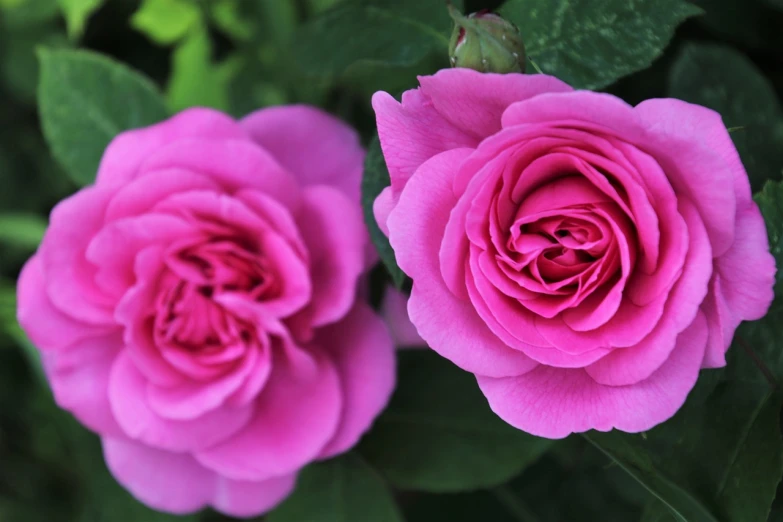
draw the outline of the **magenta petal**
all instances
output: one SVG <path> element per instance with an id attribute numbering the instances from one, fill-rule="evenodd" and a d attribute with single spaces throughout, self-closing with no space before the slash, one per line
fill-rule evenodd
<path id="1" fill-rule="evenodd" d="M 454 296 L 446 286 L 441 275 L 438 255 L 445 228 L 456 199 L 452 191 L 452 181 L 462 161 L 471 153 L 471 149 L 458 149 L 437 155 L 422 165 L 403 191 L 400 202 L 389 218 L 390 239 L 400 266 L 415 281 L 408 307 L 411 320 L 424 340 L 436 351 L 465 370 L 498 377 L 525 373 L 537 364 L 523 354 L 509 347 L 491 332 L 470 303 Z"/>
<path id="2" fill-rule="evenodd" d="M 343 402 L 342 416 L 336 433 L 320 454 L 318 458 L 328 458 L 348 450 L 355 444 L 388 402 L 395 384 L 395 352 L 389 334 L 382 320 L 365 304 L 357 303 L 344 320 L 319 331 L 313 343 L 324 347 L 331 357 L 337 369 L 342 386 Z"/>
<path id="3" fill-rule="evenodd" d="M 356 205 L 360 200 L 360 187 L 365 153 L 361 146 L 357 133 L 349 126 L 338 119 L 314 107 L 303 105 L 290 105 L 263 109 L 252 113 L 241 120 L 240 124 L 260 146 L 270 153 L 278 162 L 298 179 L 301 185 L 328 185 L 341 191 Z"/>
<path id="4" fill-rule="evenodd" d="M 81 322 L 63 313 L 52 304 L 46 293 L 43 268 L 40 256 L 36 253 L 25 265 L 20 274 L 17 285 L 17 316 L 19 323 L 34 345 L 41 351 L 55 350 L 71 344 L 82 339 L 107 332 L 109 327 L 101 327 Z"/>
<path id="5" fill-rule="evenodd" d="M 268 153 L 250 141 L 231 140 L 184 139 L 157 150 L 150 155 L 139 169 L 144 173 L 168 169 L 185 169 L 208 177 L 230 192 L 245 189 L 255 189 L 264 192 L 290 208 L 296 208 L 298 204 L 300 187 L 296 178 L 286 170 Z"/>
<path id="6" fill-rule="evenodd" d="M 217 510 L 227 515 L 240 518 L 258 516 L 271 510 L 286 498 L 294 489 L 296 481 L 296 474 L 290 474 L 259 481 L 237 481 L 218 476 L 216 490 L 211 505 Z"/>
<path id="7" fill-rule="evenodd" d="M 373 215 L 381 231 L 388 237 L 389 234 L 387 222 L 389 215 L 396 205 L 399 199 L 399 195 L 395 196 L 390 186 L 383 189 L 373 203 Z"/>
<path id="8" fill-rule="evenodd" d="M 484 73 L 464 68 L 442 69 L 432 76 L 419 76 L 422 92 L 430 101 L 439 114 L 456 127 L 480 140 L 501 130 L 501 118 L 504 111 L 510 104 L 530 98 L 543 93 L 554 92 L 571 92 L 573 88 L 554 77 L 545 75 L 503 74 Z"/>
<path id="9" fill-rule="evenodd" d="M 112 412 L 108 397 L 109 379 L 111 368 L 122 347 L 122 339 L 119 330 L 113 333 L 97 337 L 81 339 L 55 352 L 48 352 L 43 355 L 43 363 L 56 403 L 62 408 L 70 412 L 87 427 L 101 435 L 118 436 L 124 434 Z"/>
<path id="10" fill-rule="evenodd" d="M 114 477 L 141 502 L 157 510 L 177 514 L 188 514 L 199 510 L 209 505 L 215 494 L 217 479 L 214 473 L 200 465 L 191 455 L 155 449 L 126 439 L 106 437 L 102 439 L 104 456 L 108 467 Z"/>
<path id="11" fill-rule="evenodd" d="M 358 278 L 364 272 L 364 255 L 368 237 L 359 207 L 351 202 L 343 193 L 326 186 L 308 187 L 303 191 L 301 211 L 297 217 L 300 232 L 309 251 L 310 277 L 313 285 L 311 301 L 302 313 L 308 320 L 304 323 L 314 326 L 319 326 L 337 321 L 346 314 L 354 302 Z"/>
<path id="12" fill-rule="evenodd" d="M 417 331 L 415 326 L 411 322 L 407 312 L 408 296 L 403 293 L 392 286 L 388 285 L 385 291 L 381 307 L 381 313 L 390 330 L 393 339 L 397 348 L 410 347 L 424 347 L 426 344 Z"/>
<path id="13" fill-rule="evenodd" d="M 392 96 L 384 92 L 376 92 L 372 99 L 372 106 L 375 111 L 380 141 L 390 176 L 392 189 L 398 194 L 419 166 L 432 157 L 444 151 L 462 147 L 475 147 L 480 140 L 451 124 L 436 111 L 432 104 L 420 89 L 405 91 L 400 104 Z"/>
<path id="14" fill-rule="evenodd" d="M 46 278 L 47 293 L 53 305 L 63 313 L 81 321 L 98 325 L 113 325 L 112 308 L 114 300 L 107 296 L 95 283 L 93 279 L 96 267 L 85 259 L 85 249 L 96 232 L 102 227 L 107 205 L 114 191 L 109 189 L 92 186 L 83 189 L 57 204 L 51 213 L 49 226 L 39 250 Z"/>
<path id="15" fill-rule="evenodd" d="M 155 125 L 137 130 L 126 131 L 118 135 L 109 145 L 104 153 L 97 175 L 97 182 L 102 185 L 126 183 L 130 181 L 138 174 L 139 166 L 153 153 L 162 147 L 180 139 L 187 138 L 228 139 L 249 139 L 241 127 L 232 119 L 223 113 L 215 110 L 203 108 L 192 108 L 181 112 L 173 117 Z"/>
<path id="16" fill-rule="evenodd" d="M 147 383 L 126 352 L 117 357 L 111 371 L 109 386 L 109 397 L 115 417 L 122 428 L 129 437 L 154 447 L 174 451 L 191 451 L 212 446 L 228 438 L 247 424 L 253 413 L 252 407 L 232 408 L 223 408 L 211 411 L 193 420 L 169 420 L 158 415 L 149 407 L 147 395 Z"/>
<path id="17" fill-rule="evenodd" d="M 712 273 L 708 268 L 712 260 L 712 254 L 706 230 L 694 206 L 683 199 L 680 203 L 680 210 L 687 224 L 690 235 L 690 244 L 682 274 L 670 292 L 661 318 L 651 333 L 635 346 L 615 350 L 601 360 L 586 368 L 587 373 L 601 384 L 616 386 L 633 384 L 647 378 L 662 365 L 678 345 L 678 335 L 693 322 L 707 294 L 708 286 Z"/>
<path id="18" fill-rule="evenodd" d="M 633 433 L 645 431 L 673 416 L 682 405 L 696 382 L 707 339 L 706 321 L 700 313 L 692 324 L 680 335 L 676 347 L 666 363 L 647 379 L 631 386 L 607 386 L 596 383 L 583 369 L 571 370 L 540 366 L 531 372 L 517 377 L 497 378 L 478 376 L 479 386 L 487 398 L 493 411 L 512 426 L 537 436 L 558 439 L 576 433 L 591 430 L 608 431 L 614 428 Z"/>
<path id="19" fill-rule="evenodd" d="M 196 457 L 202 464 L 231 479 L 256 481 L 293 473 L 317 457 L 336 432 L 343 407 L 338 373 L 331 362 L 324 357 L 314 358 L 294 346 L 287 346 L 284 353 L 277 353 L 273 365 L 273 371 L 267 384 L 256 402 L 255 415 L 243 430 L 223 442 L 197 452 Z"/>

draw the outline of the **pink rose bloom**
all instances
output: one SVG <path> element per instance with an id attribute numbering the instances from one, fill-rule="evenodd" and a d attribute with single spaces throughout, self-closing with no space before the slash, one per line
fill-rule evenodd
<path id="1" fill-rule="evenodd" d="M 253 516 L 270 510 L 292 491 L 298 471 L 312 461 L 329 458 L 352 447 L 387 402 L 394 384 L 393 344 L 381 320 L 356 297 L 358 280 L 366 269 L 365 250 L 368 240 L 358 202 L 363 153 L 354 131 L 330 116 L 310 107 L 294 106 L 261 110 L 238 122 L 217 111 L 193 108 L 157 125 L 120 134 L 106 149 L 95 183 L 62 202 L 52 211 L 51 224 L 39 250 L 23 269 L 18 290 L 20 323 L 40 350 L 57 403 L 101 436 L 107 464 L 115 477 L 141 501 L 164 512 L 188 513 L 209 505 L 232 516 Z"/>
<path id="2" fill-rule="evenodd" d="M 700 368 L 722 367 L 734 332 L 741 321 L 762 318 L 771 302 L 775 269 L 761 214 L 752 199 L 747 175 L 718 113 L 674 99 L 649 100 L 633 108 L 612 95 L 578 91 L 548 75 L 484 74 L 465 69 L 451 69 L 420 79 L 421 88 L 404 93 L 401 104 L 382 91 L 373 97 L 381 142 L 392 183 L 375 202 L 376 218 L 388 231 L 399 265 L 414 281 L 408 310 L 419 333 L 434 350 L 475 375 L 493 410 L 509 424 L 538 436 L 558 438 L 592 429 L 641 432 L 673 416 L 695 384 Z"/>
<path id="3" fill-rule="evenodd" d="M 386 289 L 383 298 L 380 309 L 381 314 L 389 329 L 395 344 L 399 349 L 416 348 L 426 348 L 426 343 L 420 336 L 408 316 L 407 307 L 408 298 L 404 293 L 393 286 L 389 285 Z"/>

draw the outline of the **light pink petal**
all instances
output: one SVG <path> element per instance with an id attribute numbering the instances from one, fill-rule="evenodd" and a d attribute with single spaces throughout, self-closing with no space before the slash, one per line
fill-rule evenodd
<path id="1" fill-rule="evenodd" d="M 46 293 L 45 284 L 45 277 L 40 255 L 36 254 L 25 264 L 20 274 L 17 285 L 17 317 L 20 324 L 31 341 L 41 351 L 56 350 L 82 339 L 101 334 L 110 330 L 109 326 L 97 326 L 79 321 L 61 312 L 58 308 L 54 307 Z"/>
<path id="2" fill-rule="evenodd" d="M 102 435 L 115 436 L 123 434 L 112 413 L 108 397 L 109 375 L 113 364 L 122 347 L 121 333 L 117 330 L 113 333 L 92 338 L 81 339 L 66 347 L 55 352 L 47 352 L 43 357 L 44 368 L 57 404 L 62 408 L 72 413 L 79 421 L 90 429 Z"/>
<path id="3" fill-rule="evenodd" d="M 631 386 L 606 386 L 596 383 L 583 369 L 563 369 L 541 366 L 526 374 L 517 377 L 497 378 L 478 376 L 479 386 L 487 398 L 493 411 L 512 426 L 537 436 L 558 439 L 570 434 L 591 430 L 608 431 L 614 428 L 633 433 L 645 431 L 673 416 L 682 405 L 696 382 L 708 335 L 704 315 L 699 313 L 696 319 L 679 337 L 677 345 L 666 363 L 647 379 Z"/>
<path id="4" fill-rule="evenodd" d="M 296 474 L 291 474 L 260 481 L 237 481 L 218 476 L 216 490 L 210 505 L 217 510 L 227 515 L 240 518 L 257 516 L 269 512 L 286 498 L 294 489 L 296 481 Z"/>
<path id="5" fill-rule="evenodd" d="M 395 344 L 399 348 L 424 347 L 427 345 L 419 334 L 410 319 L 407 312 L 408 296 L 390 285 L 388 285 L 384 293 L 383 300 L 381 304 L 381 313 L 390 331 Z"/>
<path id="6" fill-rule="evenodd" d="M 554 77 L 545 75 L 505 74 L 483 73 L 465 68 L 442 69 L 432 76 L 419 76 L 422 92 L 431 102 L 437 112 L 456 127 L 480 140 L 501 130 L 501 117 L 506 108 L 512 103 L 525 100 L 543 93 L 554 92 L 571 92 L 573 88 Z"/>
<path id="7" fill-rule="evenodd" d="M 341 191 L 355 204 L 359 205 L 361 179 L 365 154 L 356 132 L 349 126 L 333 116 L 314 107 L 303 105 L 290 105 L 263 109 L 252 113 L 239 122 L 257 144 L 270 153 L 280 164 L 297 178 L 302 186 L 313 185 L 328 185 Z"/>
<path id="8" fill-rule="evenodd" d="M 84 322 L 99 325 L 113 325 L 112 310 L 115 301 L 103 292 L 94 282 L 95 267 L 85 259 L 85 249 L 94 235 L 103 226 L 106 207 L 115 190 L 92 186 L 83 189 L 56 205 L 51 214 L 49 227 L 44 237 L 39 251 L 46 276 L 46 290 L 52 304 L 64 314 Z"/>
<path id="9" fill-rule="evenodd" d="M 188 420 L 197 418 L 223 405 L 227 398 L 234 393 L 250 378 L 251 372 L 260 372 L 268 377 L 269 366 L 260 369 L 257 364 L 261 354 L 255 349 L 251 349 L 237 366 L 223 375 L 208 381 L 187 380 L 173 387 L 163 387 L 152 384 L 147 384 L 147 399 L 149 406 L 156 414 L 169 419 L 178 420 Z"/>
<path id="10" fill-rule="evenodd" d="M 679 344 L 678 335 L 693 322 L 707 294 L 708 286 L 712 273 L 709 267 L 712 260 L 712 253 L 705 227 L 694 206 L 685 199 L 681 199 L 679 209 L 688 226 L 690 243 L 682 274 L 669 294 L 662 317 L 651 333 L 637 345 L 615 350 L 611 353 L 585 369 L 598 383 L 614 386 L 619 386 L 633 384 L 647 378 L 661 366 Z"/>
<path id="11" fill-rule="evenodd" d="M 364 270 L 364 258 L 368 237 L 359 207 L 351 202 L 343 193 L 327 186 L 305 187 L 302 197 L 302 206 L 297 217 L 299 228 L 309 253 L 310 267 L 310 279 L 313 285 L 311 301 L 297 320 L 313 326 L 319 326 L 335 322 L 344 316 L 351 307 L 355 299 L 358 279 Z"/>
<path id="12" fill-rule="evenodd" d="M 174 241 L 197 233 L 192 224 L 179 217 L 164 214 L 148 213 L 136 217 L 126 218 L 108 224 L 94 236 L 87 247 L 85 258 L 96 266 L 95 282 L 107 294 L 119 300 L 135 282 L 134 265 L 136 254 L 146 247 L 157 245 L 168 245 Z"/>
<path id="13" fill-rule="evenodd" d="M 354 446 L 387 404 L 395 385 L 395 357 L 394 348 L 388 331 L 379 317 L 365 304 L 358 302 L 343 320 L 319 331 L 313 343 L 324 347 L 333 360 L 339 374 L 342 387 L 343 401 L 342 415 L 337 432 L 320 454 L 319 458 L 328 458 L 348 450 Z"/>
<path id="14" fill-rule="evenodd" d="M 229 478 L 256 481 L 293 473 L 316 458 L 336 432 L 343 406 L 339 376 L 333 364 L 324 356 L 311 355 L 294 346 L 287 346 L 276 350 L 272 375 L 256 403 L 255 415 L 243 430 L 221 443 L 197 452 L 196 457 L 202 464 Z"/>
<path id="15" fill-rule="evenodd" d="M 102 185 L 127 183 L 137 175 L 141 164 L 155 151 L 171 143 L 184 138 L 231 139 L 249 139 L 244 131 L 233 119 L 218 111 L 205 108 L 192 108 L 181 112 L 173 117 L 158 124 L 143 128 L 124 132 L 118 135 L 109 145 L 104 154 L 98 171 L 97 182 Z"/>
<path id="16" fill-rule="evenodd" d="M 709 337 L 702 368 L 720 368 L 726 365 L 726 359 L 725 354 L 730 346 L 736 326 L 730 318 L 731 314 L 728 309 L 726 300 L 722 298 L 721 279 L 720 274 L 714 273 L 710 283 L 709 292 L 701 308 L 706 317 L 709 330 Z"/>
<path id="17" fill-rule="evenodd" d="M 109 399 L 116 419 L 127 435 L 131 438 L 154 447 L 174 451 L 191 451 L 212 446 L 228 438 L 243 428 L 249 421 L 253 413 L 252 407 L 224 408 L 213 410 L 193 420 L 176 420 L 166 419 L 156 414 L 149 406 L 147 395 L 147 383 L 126 352 L 117 357 L 111 371 L 109 386 Z"/>
<path id="18" fill-rule="evenodd" d="M 106 437 L 102 439 L 104 456 L 107 465 L 113 476 L 139 501 L 156 510 L 180 515 L 194 512 L 208 506 L 214 497 L 218 479 L 214 473 L 200 465 L 192 456 L 186 453 L 177 453 L 152 448 L 139 443 L 122 438 Z"/>
<path id="19" fill-rule="evenodd" d="M 268 194 L 289 208 L 298 208 L 300 187 L 298 180 L 278 163 L 271 155 L 249 140 L 227 140 L 183 139 L 153 152 L 140 167 L 141 175 L 167 169 L 182 169 L 211 178 L 226 190 L 232 192 L 244 189 L 256 189 Z"/>
<path id="20" fill-rule="evenodd" d="M 395 251 L 399 265 L 415 281 L 408 307 L 411 320 L 424 340 L 436 351 L 467 371 L 499 377 L 523 373 L 535 367 L 536 363 L 523 354 L 509 347 L 492 333 L 478 315 L 470 302 L 455 297 L 446 286 L 441 275 L 438 252 L 450 213 L 457 201 L 452 191 L 452 181 L 462 161 L 471 153 L 471 149 L 458 149 L 437 155 L 422 165 L 403 192 L 400 202 L 389 218 L 390 241 Z"/>
<path id="21" fill-rule="evenodd" d="M 419 89 L 405 91 L 400 104 L 392 96 L 384 92 L 376 92 L 371 100 L 376 116 L 379 138 L 391 179 L 392 190 L 398 195 L 418 167 L 432 157 L 444 151 L 462 147 L 476 147 L 480 140 L 453 125 L 437 112 L 432 104 Z"/>
<path id="22" fill-rule="evenodd" d="M 399 199 L 399 193 L 395 196 L 390 186 L 383 189 L 373 203 L 373 215 L 381 231 L 388 237 L 389 233 L 387 223 L 389 215 L 396 205 Z"/>
<path id="23" fill-rule="evenodd" d="M 719 114 L 711 109 L 674 99 L 653 99 L 641 103 L 634 110 L 647 128 L 647 135 L 645 149 L 658 160 L 678 193 L 688 196 L 697 207 L 706 225 L 715 256 L 722 256 L 733 242 L 735 227 L 735 210 L 741 201 L 737 200 L 738 168 L 744 174 L 737 154 Z M 749 184 L 745 198 L 749 196 Z"/>
<path id="24" fill-rule="evenodd" d="M 148 173 L 144 176 L 134 179 L 127 184 L 122 186 L 109 202 L 106 212 L 106 220 L 109 222 L 131 216 L 136 216 L 146 213 L 162 200 L 174 194 L 189 191 L 201 191 L 210 190 L 219 192 L 223 189 L 214 181 L 206 176 L 194 173 L 183 169 L 173 168 Z"/>

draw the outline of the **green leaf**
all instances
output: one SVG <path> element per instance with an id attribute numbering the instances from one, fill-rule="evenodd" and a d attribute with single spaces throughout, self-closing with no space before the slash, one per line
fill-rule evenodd
<path id="1" fill-rule="evenodd" d="M 698 18 L 698 24 L 722 39 L 754 49 L 768 49 L 774 52 L 783 46 L 783 34 L 780 30 L 783 19 L 783 12 L 771 9 L 771 3 L 781 0 L 765 0 L 753 0 L 691 0 L 704 10 L 704 15 Z"/>
<path id="2" fill-rule="evenodd" d="M 238 72 L 237 61 L 228 61 L 218 64 L 212 63 L 212 44 L 205 26 L 197 26 L 176 49 L 173 56 L 172 72 L 167 89 L 167 100 L 169 108 L 174 112 L 190 107 L 197 106 L 211 107 L 224 111 L 229 109 L 229 92 L 228 87 L 231 79 Z"/>
<path id="3" fill-rule="evenodd" d="M 501 15 L 518 25 L 525 42 L 527 53 L 546 74 L 554 75 L 577 88 L 594 89 L 605 87 L 622 77 L 647 67 L 660 55 L 670 40 L 678 24 L 702 11 L 683 0 L 659 0 L 654 2 L 641 0 L 509 0 L 500 11 Z"/>
<path id="4" fill-rule="evenodd" d="M 391 493 L 379 475 L 359 456 L 353 453 L 349 453 L 334 459 L 310 465 L 299 476 L 296 490 L 281 506 L 267 516 L 268 522 L 303 522 L 307 521 L 342 522 L 402 522 L 402 517 Z"/>
<path id="5" fill-rule="evenodd" d="M 388 407 L 376 421 L 375 426 L 360 444 L 359 452 L 398 488 L 439 492 L 450 492 L 497 486 L 517 474 L 549 448 L 552 441 L 531 436 L 512 427 L 501 420 L 490 410 L 473 377 L 430 351 L 408 351 L 400 354 L 399 383 Z"/>
<path id="6" fill-rule="evenodd" d="M 69 175 L 77 184 L 86 185 L 94 180 L 100 160 L 107 145 L 120 132 L 149 125 L 160 121 L 167 116 L 165 105 L 155 86 L 146 78 L 122 64 L 100 55 L 83 51 L 51 50 L 42 49 L 39 53 L 41 65 L 41 76 L 38 94 L 38 102 L 44 135 L 54 155 Z"/>
<path id="7" fill-rule="evenodd" d="M 757 67 L 741 53 L 729 47 L 720 45 L 690 43 L 684 47 L 672 66 L 669 79 L 669 94 L 674 97 L 712 108 L 722 115 L 725 125 L 732 129 L 731 136 L 737 147 L 750 178 L 754 191 L 759 190 L 767 179 L 779 179 L 783 166 L 783 112 L 774 88 Z"/>
<path id="8" fill-rule="evenodd" d="M 770 250 L 776 261 L 777 267 L 783 267 L 783 183 L 776 181 L 768 181 L 764 186 L 763 190 L 754 196 L 755 200 L 759 207 L 765 220 L 769 242 Z M 776 271 L 776 283 L 775 288 L 776 294 L 775 305 L 779 307 L 783 301 L 783 270 Z M 779 366 L 783 370 L 783 360 Z M 756 329 L 760 329 L 760 325 L 756 325 Z M 777 345 L 773 341 L 772 346 Z"/>
<path id="9" fill-rule="evenodd" d="M 361 5 L 352 3 L 328 11 L 314 18 L 298 30 L 294 38 L 293 51 L 297 67 L 307 75 L 332 80 L 339 78 L 349 67 L 412 67 L 434 52 L 442 53 L 444 64 L 447 58 L 448 38 L 451 26 L 445 3 L 438 0 L 369 0 Z"/>
<path id="10" fill-rule="evenodd" d="M 757 362 L 758 354 L 749 355 L 747 340 L 742 340 L 728 352 L 728 367 L 724 370 L 703 371 L 699 382 L 683 408 L 669 421 L 644 434 L 634 435 L 617 432 L 587 434 L 586 438 L 649 490 L 672 514 L 668 517 L 660 506 L 652 505 L 646 510 L 644 522 L 674 520 L 681 522 L 765 522 L 783 471 L 783 444 L 781 440 L 779 417 L 783 400 L 777 388 L 773 388 Z M 780 324 L 780 318 L 769 318 L 761 322 L 744 325 L 737 337 L 741 339 L 768 321 L 772 324 Z M 754 335 L 752 345 L 763 344 L 764 336 Z"/>
<path id="11" fill-rule="evenodd" d="M 390 178 L 377 134 L 370 144 L 366 155 L 362 185 L 362 205 L 366 224 L 370 233 L 371 239 L 394 283 L 397 288 L 401 288 L 406 280 L 406 276 L 397 264 L 394 252 L 387 237 L 380 229 L 374 217 L 373 206 L 375 200 L 382 190 L 390 185 Z"/>
<path id="12" fill-rule="evenodd" d="M 68 34 L 71 39 L 77 39 L 82 35 L 86 23 L 88 19 L 106 0 L 57 0 L 65 18 Z"/>
<path id="13" fill-rule="evenodd" d="M 14 28 L 36 25 L 53 20 L 58 17 L 60 10 L 58 4 L 58 0 L 23 0 L 19 2 L 8 4 L 2 7 L 3 25 Z"/>
<path id="14" fill-rule="evenodd" d="M 201 22 L 201 10 L 194 2 L 187 0 L 144 0 L 141 6 L 131 18 L 131 26 L 148 36 L 153 41 L 161 45 L 169 45 L 177 42 L 186 36 L 189 30 Z"/>
<path id="15" fill-rule="evenodd" d="M 252 23 L 248 20 L 242 17 L 239 0 L 220 0 L 209 5 L 215 25 L 228 35 L 239 40 L 247 40 L 252 37 L 254 28 Z"/>
<path id="16" fill-rule="evenodd" d="M 29 250 L 35 250 L 40 242 L 47 227 L 47 221 L 39 216 L 31 214 L 0 214 L 0 244 L 4 244 L 10 246 L 20 247 Z"/>

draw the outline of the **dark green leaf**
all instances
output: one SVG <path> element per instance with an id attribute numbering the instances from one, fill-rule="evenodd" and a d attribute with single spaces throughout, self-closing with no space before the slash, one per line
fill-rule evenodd
<path id="1" fill-rule="evenodd" d="M 764 186 L 763 190 L 754 197 L 763 215 L 766 224 L 770 250 L 775 258 L 777 267 L 783 267 L 783 182 L 768 181 Z M 783 270 L 779 269 L 776 274 L 776 305 L 780 307 L 783 295 Z M 783 360 L 779 367 L 783 368 Z M 772 346 L 777 345 L 773 341 Z M 756 326 L 757 330 L 762 327 Z"/>
<path id="2" fill-rule="evenodd" d="M 528 54 L 545 73 L 553 75 L 578 88 L 595 89 L 607 86 L 622 77 L 647 67 L 660 55 L 669 42 L 677 25 L 689 17 L 699 14 L 699 9 L 683 0 L 660 0 L 655 2 L 643 0 L 509 0 L 501 10 L 501 14 L 519 26 Z"/>
<path id="3" fill-rule="evenodd" d="M 672 67 L 669 80 L 669 92 L 671 96 L 712 108 L 722 115 L 725 125 L 732 130 L 731 135 L 738 149 L 750 177 L 754 190 L 759 190 L 767 179 L 779 179 L 783 166 L 783 112 L 773 87 L 760 70 L 746 57 L 732 48 L 720 45 L 691 43 L 684 47 Z"/>
<path id="4" fill-rule="evenodd" d="M 269 522 L 402 522 L 402 517 L 391 493 L 379 475 L 359 455 L 349 453 L 335 459 L 311 465 L 300 474 L 295 492 L 278 508 L 267 517 Z"/>
<path id="5" fill-rule="evenodd" d="M 41 62 L 41 77 L 38 94 L 40 114 L 45 137 L 54 155 L 76 183 L 83 185 L 90 183 L 94 180 L 101 157 L 108 143 L 122 131 L 145 126 L 158 122 L 167 116 L 165 105 L 154 85 L 147 79 L 123 65 L 103 56 L 85 51 L 41 50 L 39 54 Z"/>
<path id="6" fill-rule="evenodd" d="M 371 238 L 394 283 L 399 289 L 405 281 L 405 275 L 397 264 L 394 252 L 387 238 L 379 228 L 373 213 L 373 203 L 382 190 L 390 185 L 390 178 L 377 135 L 368 147 L 362 184 L 362 204 L 365 220 L 369 230 Z"/>
<path id="7" fill-rule="evenodd" d="M 17 246 L 31 251 L 36 249 L 42 238 L 46 228 L 47 224 L 46 220 L 37 215 L 29 214 L 0 214 L 0 244 Z"/>
<path id="8" fill-rule="evenodd" d="M 398 488 L 440 492 L 450 492 L 497 486 L 518 473 L 549 448 L 552 441 L 534 437 L 513 428 L 501 420 L 490 410 L 473 377 L 430 351 L 411 351 L 401 353 L 398 386 L 388 408 L 377 420 L 375 426 L 362 442 L 359 451 Z"/>
<path id="9" fill-rule="evenodd" d="M 697 23 L 721 38 L 750 48 L 775 50 L 783 46 L 783 34 L 780 30 L 783 19 L 783 12 L 771 8 L 772 4 L 781 0 L 691 0 L 704 10 L 704 15 L 698 18 Z"/>
<path id="10" fill-rule="evenodd" d="M 326 79 L 337 79 L 350 67 L 412 67 L 434 52 L 441 52 L 445 64 L 451 25 L 445 3 L 438 0 L 369 0 L 363 3 L 355 2 L 330 10 L 301 27 L 294 37 L 293 52 L 298 68 L 305 74 Z"/>

